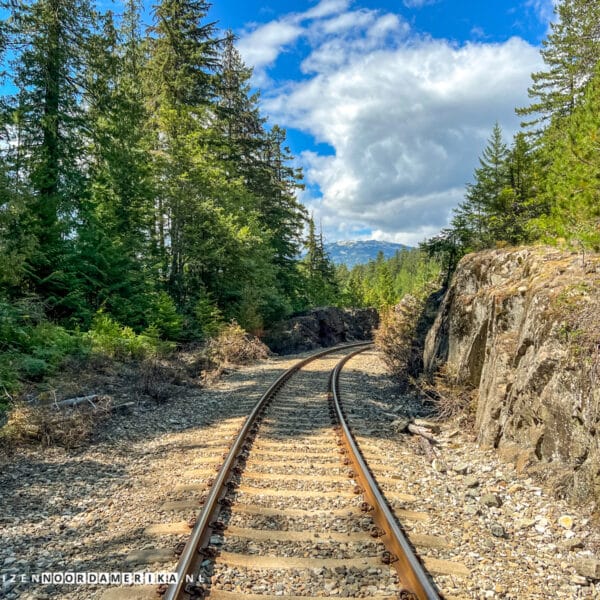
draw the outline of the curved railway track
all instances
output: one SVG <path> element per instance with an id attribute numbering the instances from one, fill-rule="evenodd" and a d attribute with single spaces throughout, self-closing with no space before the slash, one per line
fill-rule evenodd
<path id="1" fill-rule="evenodd" d="M 341 373 L 346 362 L 373 345 L 364 343 L 337 347 L 311 355 L 282 374 L 259 399 L 241 401 L 239 416 L 214 424 L 212 434 L 181 450 L 184 471 L 174 491 L 175 499 L 162 504 L 160 514 L 184 513 L 198 515 L 190 521 L 163 522 L 145 527 L 143 543 L 124 560 L 129 565 L 158 565 L 179 556 L 176 585 L 115 587 L 102 594 L 102 600 L 143 600 L 160 596 L 168 600 L 178 600 L 210 597 L 216 600 L 303 600 L 333 596 L 341 600 L 353 598 L 437 600 L 441 596 L 422 565 L 430 572 L 452 581 L 470 574 L 466 566 L 453 560 L 452 546 L 444 537 L 430 536 L 425 526 L 431 515 L 418 511 L 419 500 L 394 473 L 394 459 L 383 452 L 367 418 L 361 396 L 355 390 L 354 367 Z M 410 544 L 396 518 L 408 524 Z M 148 538 L 160 538 L 159 549 Z M 418 547 L 422 560 L 418 560 L 412 548 Z M 346 400 L 340 397 L 340 378 Z"/>
<path id="2" fill-rule="evenodd" d="M 325 582 L 323 591 L 339 594 L 345 590 L 354 595 L 384 598 L 433 599 L 440 597 L 403 534 L 365 463 L 346 423 L 338 389 L 339 374 L 346 360 L 370 346 L 361 343 L 355 351 L 352 346 L 320 352 L 297 364 L 285 373 L 269 388 L 248 417 L 218 473 L 181 555 L 177 570 L 178 582 L 166 589 L 164 600 L 178 600 L 210 596 L 218 599 L 243 598 L 245 594 L 237 585 L 245 571 L 273 571 L 270 585 L 257 586 L 265 599 L 270 595 L 304 596 L 302 581 L 318 578 Z M 283 530 L 254 528 L 261 519 L 285 525 Z M 290 524 L 285 521 L 296 516 L 309 530 L 289 530 Z M 392 573 L 387 565 L 392 565 L 397 573 Z"/>

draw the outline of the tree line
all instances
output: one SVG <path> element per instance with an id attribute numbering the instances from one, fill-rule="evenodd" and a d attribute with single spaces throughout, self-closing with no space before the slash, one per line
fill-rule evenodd
<path id="1" fill-rule="evenodd" d="M 264 324 L 305 306 L 304 275 L 297 261 L 307 214 L 295 195 L 303 180 L 286 145 L 286 131 L 276 126 L 269 127 L 259 108 L 259 96 L 250 90 L 251 69 L 243 63 L 231 32 L 221 32 L 210 19 L 208 3 L 203 0 L 163 0 L 153 8 L 151 26 L 143 27 L 140 0 L 126 0 L 123 14 L 100 12 L 86 0 L 11 0 L 3 4 L 4 19 L 0 24 L 0 45 L 3 52 L 3 90 L 0 102 L 0 296 L 6 305 L 34 299 L 42 303 L 46 316 L 69 327 L 88 328 L 99 312 L 139 331 L 153 326 L 162 337 L 185 340 L 204 336 L 215 319 L 236 319 L 245 327 L 259 331 Z"/>
<path id="2" fill-rule="evenodd" d="M 423 249 L 440 259 L 449 275 L 463 254 L 501 245 L 514 245 L 536 242 L 565 244 L 596 251 L 600 250 L 600 157 L 598 140 L 600 126 L 600 4 L 583 0 L 561 0 L 555 7 L 555 18 L 541 52 L 545 65 L 544 70 L 533 74 L 529 95 L 533 102 L 528 106 L 515 109 L 523 118 L 522 129 L 508 146 L 498 124 L 495 125 L 474 173 L 474 181 L 467 186 L 464 200 L 454 211 L 449 227 L 422 245 Z"/>

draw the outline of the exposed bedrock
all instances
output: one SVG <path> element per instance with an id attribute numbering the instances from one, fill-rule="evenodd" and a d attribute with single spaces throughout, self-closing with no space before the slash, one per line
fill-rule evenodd
<path id="1" fill-rule="evenodd" d="M 515 444 L 530 452 L 532 460 L 553 464 L 563 475 L 565 490 L 577 500 L 595 499 L 600 502 L 600 456 L 598 427 L 600 419 L 600 256 L 561 252 L 551 248 L 534 247 L 509 250 L 492 250 L 466 256 L 459 265 L 432 328 L 427 335 L 424 357 L 425 372 L 431 374 L 441 367 L 461 384 L 477 388 L 476 429 L 479 442 L 501 448 Z"/>
<path id="2" fill-rule="evenodd" d="M 282 354 L 296 353 L 353 341 L 370 340 L 379 322 L 378 312 L 374 309 L 341 309 L 333 307 L 316 308 L 278 324 L 265 334 L 264 341 L 274 352 Z"/>

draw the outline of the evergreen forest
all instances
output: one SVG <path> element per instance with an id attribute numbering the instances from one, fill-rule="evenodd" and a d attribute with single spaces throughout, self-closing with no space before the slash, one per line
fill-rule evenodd
<path id="1" fill-rule="evenodd" d="M 153 7 L 150 27 L 142 25 L 140 0 L 126 0 L 122 15 L 100 10 L 88 0 L 4 0 L 0 36 L 3 69 L 0 112 L 0 394 L 15 391 L 22 381 L 41 378 L 55 369 L 66 356 L 95 346 L 133 356 L 209 338 L 231 321 L 256 334 L 281 318 L 317 305 L 389 307 L 407 293 L 419 292 L 443 270 L 448 277 L 463 254 L 485 248 L 536 242 L 565 243 L 596 251 L 600 243 L 600 139 L 600 4 L 581 0 L 562 0 L 542 50 L 546 69 L 532 75 L 531 106 L 517 108 L 523 119 L 523 130 L 508 144 L 496 124 L 462 203 L 456 209 L 448 227 L 417 249 L 351 269 L 335 268 L 324 250 L 323 238 L 297 197 L 304 184 L 286 142 L 286 130 L 269 122 L 260 110 L 260 97 L 251 87 L 252 68 L 241 60 L 233 33 L 220 31 L 205 0 L 162 0 Z"/>

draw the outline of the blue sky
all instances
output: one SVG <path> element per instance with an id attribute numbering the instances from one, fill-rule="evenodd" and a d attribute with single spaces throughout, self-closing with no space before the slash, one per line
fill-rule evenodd
<path id="1" fill-rule="evenodd" d="M 501 124 L 508 142 L 519 127 L 513 108 L 528 104 L 527 91 L 531 73 L 543 67 L 538 51 L 552 17 L 552 0 L 497 0 L 476 2 L 464 0 L 271 0 L 215 0 L 210 15 L 222 29 L 232 29 L 239 37 L 238 46 L 248 65 L 255 67 L 254 85 L 261 90 L 263 113 L 288 130 L 289 145 L 305 173 L 307 188 L 301 198 L 322 224 L 328 240 L 374 238 L 413 244 L 437 232 L 447 223 L 453 207 L 458 205 L 495 121 Z"/>

